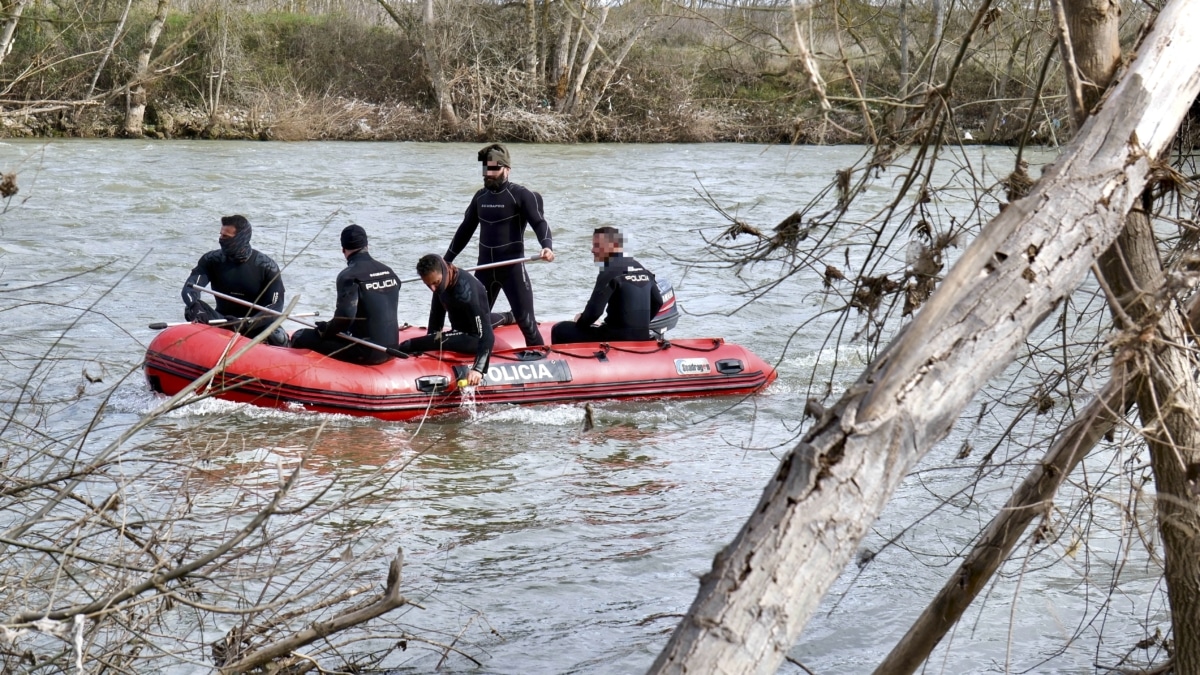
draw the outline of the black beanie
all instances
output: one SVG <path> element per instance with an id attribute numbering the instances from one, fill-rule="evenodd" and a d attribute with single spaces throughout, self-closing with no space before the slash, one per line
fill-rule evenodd
<path id="1" fill-rule="evenodd" d="M 368 239 L 364 228 L 356 224 L 351 224 L 343 229 L 341 233 L 341 245 L 344 250 L 355 250 L 364 248 L 368 246 Z"/>
<path id="2" fill-rule="evenodd" d="M 509 153 L 505 146 L 499 143 L 495 143 L 485 147 L 479 151 L 477 158 L 481 162 L 495 161 L 499 166 L 511 168 Z"/>

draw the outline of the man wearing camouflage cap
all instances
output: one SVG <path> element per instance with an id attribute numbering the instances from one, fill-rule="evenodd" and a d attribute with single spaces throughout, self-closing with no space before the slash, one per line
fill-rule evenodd
<path id="1" fill-rule="evenodd" d="M 554 260 L 552 234 L 543 214 L 540 195 L 508 180 L 511 167 L 510 156 L 504 145 L 497 143 L 481 148 L 477 158 L 482 164 L 484 187 L 475 194 L 443 258 L 450 264 L 470 241 L 476 230 L 480 231 L 478 265 L 525 258 L 523 239 L 526 225 L 531 226 L 542 248 L 540 258 L 549 262 Z M 524 264 L 518 264 L 477 271 L 475 275 L 486 289 L 489 308 L 493 307 L 498 294 L 503 291 L 528 346 L 539 346 L 544 344 L 537 325 L 530 282 Z"/>

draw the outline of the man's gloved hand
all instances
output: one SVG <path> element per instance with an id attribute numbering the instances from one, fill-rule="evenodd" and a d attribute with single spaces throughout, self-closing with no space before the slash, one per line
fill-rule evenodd
<path id="1" fill-rule="evenodd" d="M 322 337 L 328 337 L 329 327 L 329 321 L 317 321 L 315 323 L 316 329 Z"/>
<path id="2" fill-rule="evenodd" d="M 192 322 L 203 323 L 208 323 L 215 319 L 222 320 L 225 318 L 202 301 L 195 301 L 185 308 L 185 319 Z"/>

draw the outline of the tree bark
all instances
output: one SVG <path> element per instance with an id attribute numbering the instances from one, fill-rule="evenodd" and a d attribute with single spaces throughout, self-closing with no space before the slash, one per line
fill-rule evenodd
<path id="1" fill-rule="evenodd" d="M 907 18 L 907 12 L 908 0 L 900 0 L 898 20 L 900 62 L 899 77 L 900 88 L 899 97 L 904 98 L 907 92 L 909 76 L 909 32 Z"/>
<path id="2" fill-rule="evenodd" d="M 823 111 L 831 111 L 831 105 L 828 100 L 824 81 L 820 73 L 818 65 L 804 38 L 799 26 L 798 11 L 795 0 L 791 0 L 791 15 L 794 38 L 796 45 L 796 56 L 808 77 L 810 85 L 818 98 Z"/>
<path id="3" fill-rule="evenodd" d="M 601 7 L 599 17 L 591 33 L 589 43 L 582 56 L 578 72 L 574 76 L 569 95 L 564 106 L 564 111 L 568 113 L 573 112 L 578 104 L 584 81 L 586 77 L 604 25 L 609 14 L 610 6 L 606 4 Z M 581 17 L 581 30 L 585 26 Z"/>
<path id="4" fill-rule="evenodd" d="M 29 4 L 30 0 L 16 0 L 4 25 L 2 32 L 0 32 L 0 64 L 2 64 L 12 47 L 13 35 L 25 8 Z"/>
<path id="5" fill-rule="evenodd" d="M 170 0 L 158 0 L 156 12 L 149 26 L 141 49 L 138 54 L 133 77 L 127 89 L 127 98 L 126 115 L 124 123 L 124 134 L 129 137 L 140 137 L 144 135 L 143 124 L 147 102 L 146 83 L 149 79 L 149 70 L 150 58 L 160 36 L 165 22 Z"/>
<path id="6" fill-rule="evenodd" d="M 600 81 L 589 98 L 587 110 L 581 113 L 581 117 L 587 117 L 592 114 L 610 85 L 613 76 L 621 66 L 633 46 L 650 23 L 650 19 L 646 19 L 629 35 L 612 63 L 604 71 Z"/>
<path id="7" fill-rule="evenodd" d="M 1135 323 L 1125 331 L 1149 340 L 1141 343 L 1142 349 L 1136 356 L 1140 375 L 1136 396 L 1143 435 L 1150 449 L 1155 482 L 1157 516 L 1164 546 L 1165 571 L 1175 643 L 1175 668 L 1178 673 L 1200 673 L 1200 536 L 1200 501 L 1188 476 L 1189 468 L 1200 468 L 1200 390 L 1193 375 L 1195 364 L 1188 356 L 1184 315 L 1174 306 L 1159 308 L 1156 298 L 1165 278 L 1157 252 L 1152 224 L 1144 212 L 1133 212 L 1117 243 L 1100 258 L 1100 270 L 1127 318 Z"/>
<path id="8" fill-rule="evenodd" d="M 1010 361 L 1031 330 L 1083 280 L 1097 256 L 1117 238 L 1126 215 L 1146 185 L 1153 158 L 1170 145 L 1175 129 L 1200 89 L 1200 3 L 1175 1 L 1166 8 L 1127 75 L 1057 163 L 1048 169 L 1029 197 L 1008 205 L 970 246 L 920 314 L 785 457 L 750 519 L 731 543 L 715 557 L 713 570 L 702 578 L 698 596 L 650 672 L 774 672 L 799 633 L 911 466 L 945 435 L 973 395 Z"/>
<path id="9" fill-rule="evenodd" d="M 549 54 L 551 34 L 550 27 L 552 23 L 552 0 L 541 0 L 540 20 L 541 28 L 538 34 L 538 66 L 536 76 L 543 97 L 548 85 L 553 85 L 549 80 L 548 62 L 550 58 Z"/>
<path id="10" fill-rule="evenodd" d="M 114 31 L 113 36 L 105 50 L 93 76 L 84 99 L 86 100 L 91 98 L 94 92 L 100 77 L 117 44 L 120 40 L 133 0 L 126 0 L 125 7 Z"/>
<path id="11" fill-rule="evenodd" d="M 571 75 L 578 45 L 582 38 L 584 23 L 580 17 L 576 37 L 572 40 L 571 33 L 575 18 L 567 4 L 567 0 L 563 0 L 564 15 L 556 57 L 554 92 L 554 104 L 555 110 L 561 112 L 565 107 L 569 89 Z"/>
<path id="12" fill-rule="evenodd" d="M 1193 374 L 1196 365 L 1188 357 L 1186 320 L 1176 306 L 1159 307 L 1159 292 L 1165 281 L 1152 224 L 1146 211 L 1132 211 L 1118 241 L 1101 256 L 1099 267 L 1115 303 L 1114 318 L 1127 331 L 1151 338 L 1139 356 L 1140 376 L 1137 399 L 1142 431 L 1150 451 L 1155 481 L 1157 515 L 1164 548 L 1165 571 L 1175 642 L 1175 669 L 1181 673 L 1200 673 L 1200 536 L 1200 498 L 1188 473 L 1200 469 L 1200 389 Z M 1119 31 L 1120 5 L 1113 0 L 1066 0 L 1064 7 L 1078 72 L 1082 110 L 1072 112 L 1077 125 L 1097 103 L 1112 79 L 1120 60 Z"/>
<path id="13" fill-rule="evenodd" d="M 1085 109 L 1073 117 L 1078 121 L 1096 104 L 1112 80 L 1120 61 L 1119 29 L 1120 5 L 1116 0 L 1064 0 L 1066 22 L 1074 48 L 1074 59 L 1080 71 L 1081 98 Z"/>
<path id="14" fill-rule="evenodd" d="M 422 19 L 421 42 L 421 55 L 426 68 L 426 76 L 429 81 L 442 122 L 452 130 L 456 129 L 459 123 L 445 80 L 440 50 L 437 42 L 436 25 L 433 0 L 424 0 Z M 387 0 L 376 0 L 402 30 L 406 24 L 403 19 Z"/>
<path id="15" fill-rule="evenodd" d="M 446 84 L 442 59 L 437 37 L 433 0 L 425 0 L 422 18 L 422 54 L 426 67 L 427 76 L 434 94 L 442 122 L 452 130 L 457 128 L 459 122 Z"/>
<path id="16" fill-rule="evenodd" d="M 526 23 L 525 48 L 525 70 L 532 87 L 537 82 L 538 62 L 538 29 L 536 0 L 525 0 Z"/>
<path id="17" fill-rule="evenodd" d="M 1020 49 L 1021 44 L 1028 35 L 1027 33 L 1015 38 L 1009 49 L 1009 57 L 998 85 L 993 106 L 984 128 L 983 137 L 991 143 L 1002 139 L 996 139 L 996 128 L 1001 118 L 1008 88 Z M 1009 130 L 1009 137 L 1011 137 L 1011 130 Z"/>

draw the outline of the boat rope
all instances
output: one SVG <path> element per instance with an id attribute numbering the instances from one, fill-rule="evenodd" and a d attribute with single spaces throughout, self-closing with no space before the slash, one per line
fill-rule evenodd
<path id="1" fill-rule="evenodd" d="M 711 346 L 705 347 L 676 343 L 660 338 L 654 348 L 646 350 L 624 348 L 613 343 L 606 342 L 598 343 L 599 350 L 588 349 L 583 353 L 571 349 L 585 343 L 567 344 L 550 346 L 544 345 L 517 351 L 507 354 L 493 353 L 492 358 L 499 361 L 518 362 L 536 361 L 548 357 L 553 354 L 580 359 L 588 359 L 605 360 L 610 352 L 617 352 L 642 355 L 651 354 L 673 348 L 689 351 L 706 353 L 716 351 L 724 344 L 721 338 L 711 338 Z M 440 355 L 436 356 L 421 352 L 415 352 L 412 356 L 429 356 L 441 361 Z"/>
<path id="2" fill-rule="evenodd" d="M 674 347 L 680 349 L 699 352 L 710 352 L 715 351 L 720 348 L 723 343 L 723 340 L 719 338 L 711 338 L 711 347 L 705 348 L 675 343 L 671 343 L 666 340 L 662 340 L 659 342 L 667 347 Z"/>

